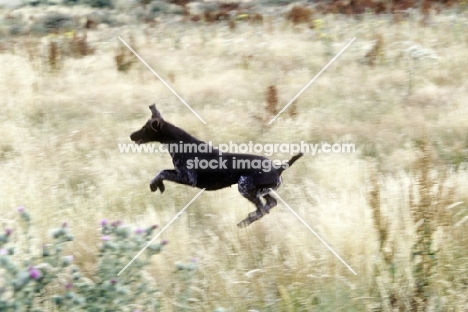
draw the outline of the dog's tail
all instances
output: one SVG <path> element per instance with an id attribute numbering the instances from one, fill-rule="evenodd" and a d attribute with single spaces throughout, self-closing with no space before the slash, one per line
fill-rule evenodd
<path id="1" fill-rule="evenodd" d="M 293 165 L 293 163 L 299 159 L 299 158 L 303 156 L 303 154 L 302 152 L 294 156 L 281 167 L 278 170 L 279 174 L 281 175 L 282 172 L 286 169 Z"/>

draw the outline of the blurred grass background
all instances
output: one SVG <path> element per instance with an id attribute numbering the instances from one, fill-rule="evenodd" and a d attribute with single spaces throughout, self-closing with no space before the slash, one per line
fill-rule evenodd
<path id="1" fill-rule="evenodd" d="M 15 206 L 26 206 L 34 218 L 34 243 L 39 247 L 47 238 L 49 226 L 67 221 L 76 237 L 71 251 L 77 261 L 91 277 L 100 240 L 97 224 L 104 218 L 145 225 L 165 225 L 196 194 L 197 190 L 167 182 L 165 195 L 150 193 L 148 183 L 159 170 L 173 167 L 169 155 L 119 154 L 118 143 L 129 143 L 129 134 L 143 125 L 150 115 L 148 105 L 156 103 L 164 118 L 197 137 L 215 144 L 229 142 L 288 143 L 351 142 L 356 144 L 356 154 L 306 156 L 283 174 L 284 182 L 278 193 L 359 273 L 355 277 L 281 204 L 265 217 L 243 231 L 234 226 L 255 208 L 238 194 L 236 186 L 216 192 L 204 192 L 162 236 L 170 242 L 162 256 L 157 257 L 151 271 L 160 288 L 164 311 L 177 311 L 174 301 L 177 288 L 172 275 L 174 261 L 196 258 L 200 266 L 193 280 L 190 304 L 193 310 L 210 311 L 220 305 L 233 311 L 362 311 L 399 310 L 464 311 L 468 308 L 466 271 L 468 264 L 466 229 L 468 176 L 467 172 L 468 122 L 466 70 L 468 50 L 467 14 L 448 11 L 432 16 L 429 25 L 421 25 L 418 13 L 396 22 L 390 16 L 367 14 L 358 19 L 334 15 L 315 16 L 315 27 L 291 24 L 280 17 L 266 18 L 263 24 L 237 23 L 234 29 L 227 23 L 195 23 L 162 16 L 154 27 L 128 24 L 83 31 L 70 30 L 46 35 L 12 35 L 9 15 L 20 22 L 45 13 L 43 7 L 26 7 L 13 11 L 3 9 L 1 52 L 0 179 L 0 223 L 6 228 L 14 223 Z M 297 101 L 270 126 L 266 123 L 354 36 L 356 41 Z M 127 41 L 209 124 L 204 125 L 143 65 L 124 49 L 117 35 Z M 85 17 L 92 9 L 80 6 L 74 13 Z M 272 104 L 267 90 L 274 85 L 277 100 Z M 60 7 L 62 14 L 71 14 L 71 8 Z M 290 158 L 280 153 L 274 157 Z"/>

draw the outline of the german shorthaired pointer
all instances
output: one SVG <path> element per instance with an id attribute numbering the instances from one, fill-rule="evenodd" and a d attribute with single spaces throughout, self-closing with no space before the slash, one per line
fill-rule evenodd
<path id="1" fill-rule="evenodd" d="M 162 194 L 166 188 L 162 181 L 166 180 L 208 190 L 216 190 L 238 184 L 239 193 L 257 206 L 255 211 L 249 213 L 246 219 L 238 223 L 238 227 L 245 227 L 261 218 L 277 205 L 277 200 L 270 195 L 270 189 L 276 190 L 282 183 L 281 173 L 290 166 L 304 154 L 294 155 L 289 161 L 272 161 L 265 157 L 250 154 L 224 153 L 208 144 L 192 136 L 183 130 L 165 121 L 154 104 L 149 107 L 152 113 L 151 117 L 141 129 L 131 134 L 130 139 L 138 144 L 150 142 L 159 142 L 166 145 L 172 158 L 175 169 L 161 170 L 150 183 L 150 188 L 153 193 L 159 189 Z"/>

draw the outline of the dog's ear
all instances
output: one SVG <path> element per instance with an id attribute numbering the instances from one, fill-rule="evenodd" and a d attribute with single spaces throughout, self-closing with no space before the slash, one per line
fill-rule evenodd
<path id="1" fill-rule="evenodd" d="M 155 105 L 156 104 L 153 104 L 150 106 L 149 107 L 152 113 L 152 119 L 155 118 L 161 118 L 162 120 L 162 116 L 161 114 L 157 109 Z"/>
<path id="2" fill-rule="evenodd" d="M 160 129 L 161 123 L 161 119 L 157 118 L 155 119 L 150 121 L 150 125 L 153 131 L 158 132 Z"/>

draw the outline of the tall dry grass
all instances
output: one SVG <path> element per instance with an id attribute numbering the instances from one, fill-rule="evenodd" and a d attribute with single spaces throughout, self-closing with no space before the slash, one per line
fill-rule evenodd
<path id="1" fill-rule="evenodd" d="M 144 31 L 128 27 L 88 31 L 86 40 L 95 53 L 81 58 L 64 57 L 54 74 L 47 70 L 48 43 L 37 39 L 37 53 L 28 48 L 27 38 L 15 38 L 25 46 L 1 53 L 0 91 L 2 95 L 0 162 L 3 170 L 0 176 L 1 225 L 12 228 L 16 205 L 25 205 L 34 217 L 32 246 L 39 248 L 46 239 L 50 225 L 67 221 L 76 238 L 70 251 L 91 278 L 95 267 L 93 260 L 99 245 L 98 222 L 104 218 L 145 225 L 167 223 L 197 193 L 193 188 L 167 183 L 164 195 L 150 193 L 148 183 L 159 170 L 172 167 L 169 155 L 119 154 L 117 143 L 129 143 L 128 134 L 142 126 L 149 115 L 148 105 L 156 102 L 164 117 L 198 137 L 219 144 L 231 140 L 237 142 L 354 142 L 358 152 L 352 155 L 307 155 L 282 175 L 285 182 L 278 193 L 359 273 L 355 277 L 282 205 L 244 231 L 234 226 L 254 208 L 238 194 L 236 187 L 202 194 L 161 237 L 171 242 L 150 271 L 159 286 L 164 311 L 177 311 L 180 287 L 173 272 L 173 262 L 195 258 L 200 266 L 192 281 L 190 307 L 198 311 L 209 311 L 221 306 L 236 312 L 252 309 L 264 311 L 376 311 L 432 309 L 462 311 L 466 310 L 467 257 L 466 220 L 468 177 L 466 169 L 467 127 L 465 65 L 468 46 L 453 28 L 454 22 L 465 23 L 463 16 L 441 14 L 428 26 L 421 26 L 415 17 L 396 24 L 389 18 L 366 15 L 362 21 L 330 16 L 320 18 L 330 40 L 326 47 L 311 28 L 290 25 L 279 20 L 262 27 L 238 23 L 233 33 L 226 24 L 199 25 L 176 23 Z M 294 120 L 285 112 L 270 128 L 256 118 L 265 108 L 267 86 L 274 86 L 279 110 L 328 62 L 330 49 L 336 53 L 353 36 L 359 39 L 299 99 Z M 123 74 L 117 70 L 115 54 L 121 46 L 117 36 L 134 37 L 138 53 L 164 78 L 172 79 L 171 85 L 209 124 L 203 125 L 141 64 L 136 62 Z M 362 61 L 372 47 L 376 32 L 383 35 L 385 58 L 369 67 Z M 289 159 L 289 155 L 279 153 L 276 157 Z M 245 54 L 250 56 L 245 67 Z"/>

